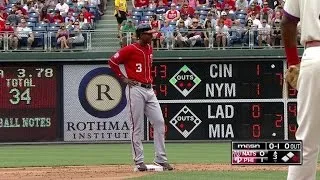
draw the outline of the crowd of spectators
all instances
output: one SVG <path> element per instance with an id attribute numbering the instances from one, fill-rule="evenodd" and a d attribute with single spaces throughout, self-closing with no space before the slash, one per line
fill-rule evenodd
<path id="1" fill-rule="evenodd" d="M 166 0 L 133 0 L 133 7 L 131 11 L 129 9 L 129 20 L 122 25 L 125 27 L 129 25 L 133 26 L 142 23 L 150 23 L 153 28 L 159 32 L 154 34 L 153 38 L 154 40 L 153 45 L 158 48 L 171 46 L 180 47 L 214 47 L 223 48 L 233 46 L 249 46 L 250 44 L 259 47 L 282 46 L 280 24 L 283 13 L 284 0 L 174 0 L 170 1 Z M 134 33 L 134 27 L 129 30 L 132 34 L 132 41 L 136 40 Z M 121 32 L 125 34 L 128 29 L 124 28 Z M 122 46 L 126 45 L 125 40 L 122 39 Z"/>
<path id="2" fill-rule="evenodd" d="M 105 6 L 100 0 L 39 0 L 5 0 L 0 3 L 0 45 L 3 49 L 4 44 L 4 40 L 7 40 L 9 50 L 15 50 L 23 48 L 29 49 L 37 47 L 43 47 L 45 35 L 50 32 L 52 44 L 55 47 L 63 49 L 68 49 L 75 45 L 83 45 L 86 38 L 86 35 L 81 31 L 94 29 L 95 21 L 99 19 L 103 14 Z"/>

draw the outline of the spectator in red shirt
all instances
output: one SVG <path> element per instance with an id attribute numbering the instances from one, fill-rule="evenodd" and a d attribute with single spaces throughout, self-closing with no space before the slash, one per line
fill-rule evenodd
<path id="1" fill-rule="evenodd" d="M 12 5 L 12 11 L 14 11 L 16 15 L 20 17 L 20 18 L 24 18 L 28 19 L 28 16 L 25 10 L 26 9 L 21 8 L 20 6 L 20 9 L 18 5 L 14 5 L 13 7 Z"/>
<path id="2" fill-rule="evenodd" d="M 170 10 L 167 11 L 165 17 L 165 19 L 169 21 L 170 22 L 176 22 L 179 18 L 180 20 L 180 13 L 177 9 L 176 11 L 176 4 L 172 3 L 170 7 L 171 7 Z"/>
<path id="3" fill-rule="evenodd" d="M 82 12 L 83 14 L 85 19 L 87 19 L 87 22 L 91 24 L 92 22 L 93 24 L 93 20 L 95 16 L 91 13 L 84 7 L 82 7 Z"/>
<path id="4" fill-rule="evenodd" d="M 221 12 L 221 17 L 220 18 L 222 22 L 223 20 L 224 24 L 225 25 L 229 28 L 231 28 L 231 27 L 233 23 L 233 21 L 229 18 L 227 17 L 227 13 L 224 11 Z"/>
<path id="5" fill-rule="evenodd" d="M 8 16 L 8 15 L 5 11 L 5 7 L 2 7 L 1 5 L 0 10 L 0 21 L 6 21 Z"/>
<path id="6" fill-rule="evenodd" d="M 236 10 L 235 3 L 235 1 L 231 0 L 224 0 L 221 6 L 222 6 L 223 9 L 227 7 L 231 10 L 234 11 Z"/>
<path id="7" fill-rule="evenodd" d="M 136 8 L 140 8 L 147 7 L 149 4 L 149 0 L 132 0 L 133 7 Z"/>
<path id="8" fill-rule="evenodd" d="M 63 23 L 64 21 L 63 17 L 60 15 L 60 11 L 58 9 L 57 11 L 56 9 L 55 14 L 53 17 L 53 23 Z"/>
<path id="9" fill-rule="evenodd" d="M 254 3 L 253 1 L 248 9 L 247 14 L 247 18 L 248 18 L 253 15 L 254 15 L 257 17 L 255 18 L 259 18 L 261 9 L 259 5 L 256 5 L 255 1 Z"/>
<path id="10" fill-rule="evenodd" d="M 47 13 L 47 8 L 43 8 L 41 11 L 40 15 L 39 16 L 39 22 L 52 23 L 53 21 L 53 20 L 50 14 Z"/>
<path id="11" fill-rule="evenodd" d="M 185 3 L 185 5 L 184 3 L 180 11 L 180 14 L 186 14 L 190 17 L 193 17 L 195 10 L 195 9 L 189 6 L 187 6 L 189 5 Z"/>
<path id="12" fill-rule="evenodd" d="M 8 35 L 2 36 L 4 35 L 0 35 L 0 42 L 3 42 L 3 39 L 8 38 L 8 44 L 9 48 L 17 47 L 18 43 L 18 37 L 15 35 L 14 30 L 11 26 L 9 22 L 6 22 L 4 27 L 1 29 L 0 30 L 1 31 L 5 33 L 6 34 Z"/>

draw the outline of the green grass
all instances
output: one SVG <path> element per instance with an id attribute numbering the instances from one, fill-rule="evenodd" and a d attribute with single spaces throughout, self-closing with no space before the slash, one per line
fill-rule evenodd
<path id="1" fill-rule="evenodd" d="M 37 166 L 56 166 L 79 165 L 96 165 L 119 164 L 132 164 L 131 149 L 131 144 L 84 144 L 80 145 L 8 145 L 0 146 L 0 167 L 14 167 Z M 174 164 L 181 163 L 230 163 L 230 143 L 168 143 L 166 146 L 169 161 Z M 287 171 L 249 171 L 245 172 L 225 171 L 198 171 L 194 172 L 190 171 L 187 172 L 177 171 L 171 172 L 164 172 L 146 175 L 147 176 L 136 178 L 144 180 L 155 179 L 178 179 L 189 180 L 200 179 L 237 180 L 253 180 L 286 179 Z M 144 144 L 145 154 L 145 159 L 146 163 L 151 163 L 154 157 L 153 144 Z M 320 179 L 320 172 L 318 172 L 317 179 Z"/>
<path id="2" fill-rule="evenodd" d="M 131 144 L 84 144 L 82 145 L 32 145 L 22 146 L 18 145 L 12 146 L 0 146 L 0 167 L 12 167 L 35 166 L 53 166 L 76 165 L 89 165 L 112 164 L 132 164 L 131 148 Z M 226 163 L 230 162 L 230 143 L 214 144 L 173 144 L 169 143 L 166 145 L 169 161 L 172 163 Z M 145 154 L 145 161 L 149 163 L 152 162 L 154 155 L 153 144 L 144 144 Z"/>

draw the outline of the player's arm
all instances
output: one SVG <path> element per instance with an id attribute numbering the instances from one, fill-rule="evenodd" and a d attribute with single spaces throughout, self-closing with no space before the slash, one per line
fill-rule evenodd
<path id="1" fill-rule="evenodd" d="M 126 62 L 124 61 L 128 58 L 130 50 L 129 52 L 129 48 L 131 47 L 127 46 L 126 47 L 120 50 L 115 54 L 112 56 L 108 62 L 108 63 L 110 67 L 116 75 L 118 77 L 125 83 L 133 86 L 137 84 L 137 82 L 133 80 L 129 79 L 123 75 L 123 74 L 120 69 L 119 64 L 122 64 Z"/>
<path id="2" fill-rule="evenodd" d="M 281 22 L 281 30 L 282 38 L 284 45 L 287 58 L 287 62 L 289 66 L 299 64 L 300 62 L 298 55 L 297 42 L 297 25 L 300 20 L 299 0 L 288 0 L 290 1 L 286 1 L 284 8 L 284 15 Z"/>

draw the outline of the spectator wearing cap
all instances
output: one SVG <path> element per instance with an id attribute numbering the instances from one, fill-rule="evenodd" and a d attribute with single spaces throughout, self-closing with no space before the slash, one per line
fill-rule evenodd
<path id="1" fill-rule="evenodd" d="M 73 11 L 70 11 L 70 9 L 66 17 L 65 18 L 65 23 L 68 23 L 70 19 L 72 22 L 75 22 L 75 17 L 73 15 Z"/>
<path id="2" fill-rule="evenodd" d="M 21 18 L 14 13 L 15 12 L 11 10 L 9 15 L 7 19 L 7 23 L 8 21 L 11 25 L 12 26 L 17 26 L 18 24 L 19 23 L 20 23 Z"/>
<path id="3" fill-rule="evenodd" d="M 194 15 L 195 9 L 186 3 L 184 3 L 180 11 L 180 14 L 187 14 L 187 15 L 192 17 Z"/>
<path id="4" fill-rule="evenodd" d="M 8 41 L 8 47 L 13 49 L 13 44 L 15 48 L 16 46 L 17 48 L 18 41 L 18 37 L 15 35 L 14 30 L 11 26 L 9 22 L 6 22 L 6 23 L 3 29 L 0 29 L 0 32 L 2 32 L 0 35 L 0 42 L 3 42 L 4 39 L 7 39 Z M 3 33 L 5 34 L 2 34 Z"/>
<path id="5" fill-rule="evenodd" d="M 32 31 L 28 26 L 27 28 L 27 24 L 25 19 L 21 19 L 21 23 L 18 26 L 16 30 L 17 36 L 18 36 L 19 42 L 22 46 L 27 45 L 27 49 L 28 51 L 31 47 L 34 41 L 34 35 Z M 14 49 L 17 49 L 17 46 L 15 46 Z"/>
<path id="6" fill-rule="evenodd" d="M 59 10 L 60 11 L 60 15 L 64 16 L 68 13 L 69 9 L 69 5 L 64 2 L 64 0 L 60 0 L 60 3 L 57 4 L 55 8 L 55 10 Z"/>
<path id="7" fill-rule="evenodd" d="M 222 44 L 222 46 L 224 50 L 227 44 L 227 39 L 229 35 L 228 30 L 229 32 L 229 28 L 225 25 L 224 21 L 220 19 L 218 22 L 218 26 L 216 28 L 216 43 L 218 47 L 219 50 Z"/>
<path id="8" fill-rule="evenodd" d="M 233 22 L 227 15 L 228 14 L 224 11 L 222 11 L 221 14 L 220 18 L 229 29 L 231 26 L 232 26 Z"/>
<path id="9" fill-rule="evenodd" d="M 39 22 L 52 23 L 53 21 L 52 17 L 51 16 L 47 11 L 47 10 L 46 6 L 45 8 L 42 8 L 42 9 L 39 16 Z"/>
<path id="10" fill-rule="evenodd" d="M 132 4 L 134 8 L 143 8 L 148 6 L 149 4 L 149 0 L 132 0 Z"/>
<path id="11" fill-rule="evenodd" d="M 264 19 L 263 18 L 262 23 L 259 27 L 258 25 L 258 43 L 261 48 L 263 42 L 267 43 L 267 46 L 270 46 L 271 42 L 271 27 L 268 23 L 267 25 L 267 21 L 268 20 Z"/>
<path id="12" fill-rule="evenodd" d="M 246 11 L 248 8 L 248 1 L 246 0 L 237 0 L 236 3 L 235 8 L 236 6 L 236 11 Z"/>
<path id="13" fill-rule="evenodd" d="M 120 42 L 122 47 L 124 47 L 128 45 L 127 42 L 128 34 L 131 34 L 131 43 L 133 43 L 137 40 L 136 35 L 136 28 L 133 23 L 132 20 L 133 19 L 127 19 L 126 23 L 121 27 L 120 32 L 121 30 L 120 37 L 121 42 L 120 40 Z"/>
<path id="14" fill-rule="evenodd" d="M 170 10 L 167 11 L 165 15 L 165 20 L 168 20 L 170 22 L 175 22 L 180 19 L 180 13 L 177 9 L 176 11 L 176 4 L 172 3 L 170 7 L 171 7 Z"/>
<path id="15" fill-rule="evenodd" d="M 154 12 L 157 14 L 164 14 L 168 11 L 168 7 L 166 6 L 165 5 L 162 0 L 159 0 L 158 5 L 155 9 Z"/>
<path id="16" fill-rule="evenodd" d="M 274 22 L 271 32 L 271 36 L 272 46 L 280 46 L 282 43 L 282 39 L 281 32 L 280 21 L 281 23 L 280 19 L 276 19 Z"/>
<path id="17" fill-rule="evenodd" d="M 63 23 L 64 21 L 64 19 L 60 13 L 60 11 L 59 10 L 55 10 L 55 14 L 52 19 L 53 23 Z"/>

